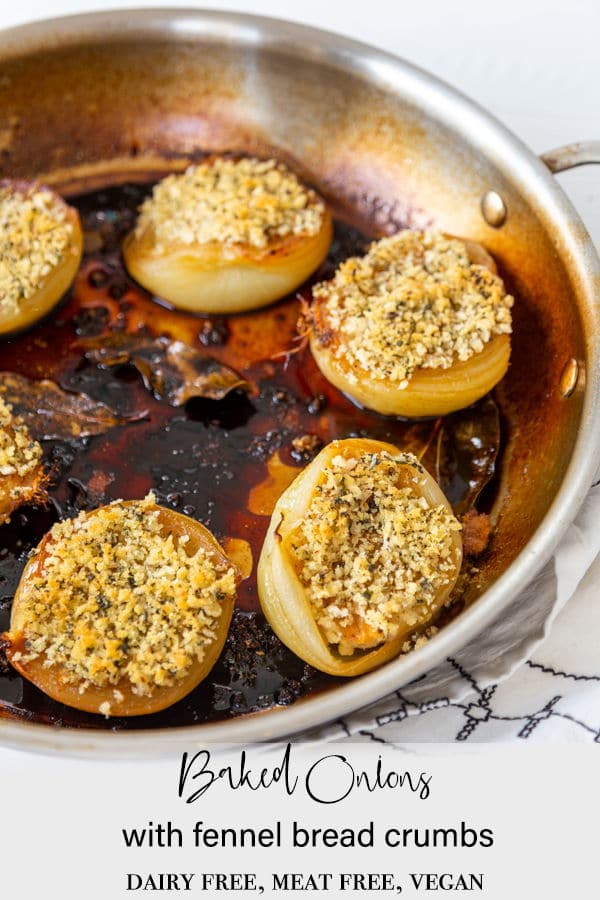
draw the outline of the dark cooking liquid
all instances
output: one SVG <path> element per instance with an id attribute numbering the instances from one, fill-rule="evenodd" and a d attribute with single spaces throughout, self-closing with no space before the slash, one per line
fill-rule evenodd
<path id="1" fill-rule="evenodd" d="M 221 541 L 234 536 L 250 543 L 256 565 L 270 517 L 248 511 L 249 491 L 269 502 L 269 490 L 257 488 L 269 478 L 268 464 L 278 450 L 281 462 L 300 469 L 326 441 L 360 435 L 409 446 L 425 437 L 432 423 L 410 424 L 361 411 L 324 380 L 306 349 L 286 359 L 272 357 L 293 346 L 301 303 L 293 296 L 268 309 L 234 317 L 194 317 L 161 307 L 127 277 L 120 256 L 121 239 L 134 223 L 136 209 L 150 188 L 129 185 L 81 196 L 75 203 L 82 215 L 87 250 L 78 278 L 65 303 L 44 324 L 0 346 L 0 368 L 34 378 L 50 378 L 69 391 L 80 391 L 109 405 L 119 417 L 146 410 L 147 418 L 110 430 L 107 434 L 66 442 L 44 441 L 45 458 L 52 477 L 49 506 L 42 508 L 23 507 L 0 531 L 0 632 L 9 626 L 11 600 L 28 554 L 54 522 L 118 498 L 140 498 L 153 489 L 159 503 L 201 520 Z M 259 611 L 255 572 L 240 585 L 238 605 L 223 656 L 205 681 L 187 697 L 166 711 L 147 717 L 107 720 L 59 705 L 0 664 L 0 714 L 63 725 L 126 729 L 195 724 L 284 704 L 337 682 L 311 669 L 279 642 Z M 85 361 L 82 340 L 113 332 L 145 329 L 180 340 L 236 369 L 256 387 L 252 395 L 236 391 L 219 402 L 195 398 L 179 409 L 153 397 L 130 366 L 102 369 Z M 338 224 L 329 257 L 315 277 L 329 277 L 340 260 L 364 250 L 366 238 L 350 226 Z M 308 450 L 294 449 L 291 441 L 306 435 L 314 436 Z M 453 490 L 458 494 L 463 486 L 457 471 Z"/>

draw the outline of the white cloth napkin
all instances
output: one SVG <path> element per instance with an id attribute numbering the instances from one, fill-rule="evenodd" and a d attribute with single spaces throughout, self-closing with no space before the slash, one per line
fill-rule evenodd
<path id="1" fill-rule="evenodd" d="M 502 741 L 525 739 L 548 741 L 600 741 L 600 656 L 598 639 L 600 625 L 600 481 L 591 490 L 579 514 L 556 551 L 554 557 L 497 622 L 468 647 L 423 677 L 375 704 L 320 731 L 319 737 L 327 739 L 371 740 L 383 742 Z"/>

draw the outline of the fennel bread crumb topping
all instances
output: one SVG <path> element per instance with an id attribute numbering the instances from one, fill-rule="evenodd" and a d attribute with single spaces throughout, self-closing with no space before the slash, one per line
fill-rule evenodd
<path id="1" fill-rule="evenodd" d="M 28 428 L 19 418 L 13 416 L 12 407 L 0 397 L 0 492 L 2 492 L 2 483 L 5 478 L 9 485 L 8 490 L 11 500 L 29 499 L 35 492 L 28 480 L 40 465 L 42 456 L 42 450 L 40 444 L 31 438 Z"/>
<path id="2" fill-rule="evenodd" d="M 379 379 L 393 382 L 400 389 L 406 389 L 415 371 L 421 368 L 446 369 L 458 361 L 466 361 L 481 351 L 494 335 L 510 334 L 513 297 L 507 294 L 502 279 L 484 266 L 472 263 L 464 242 L 437 233 L 406 230 L 372 243 L 365 256 L 349 258 L 340 265 L 332 279 L 312 288 L 316 304 L 313 316 L 316 337 L 324 347 L 331 343 L 334 356 Z"/>
<path id="3" fill-rule="evenodd" d="M 172 245 L 203 245 L 214 242 L 229 245 L 248 245 L 263 250 L 273 241 L 292 236 L 317 234 L 323 225 L 325 205 L 317 194 L 303 185 L 294 174 L 278 161 L 247 158 L 236 160 L 218 158 L 189 168 L 184 174 L 168 176 L 156 185 L 151 196 L 141 206 L 135 234 L 139 239 L 148 228 L 152 232 L 157 253 Z"/>
<path id="4" fill-rule="evenodd" d="M 365 453 L 355 457 L 335 456 L 321 474 L 308 509 L 289 539 L 292 558 L 319 628 L 329 644 L 337 645 L 340 655 L 349 655 L 358 649 L 367 649 L 394 639 L 402 626 L 416 627 L 429 620 L 436 609 L 436 597 L 457 573 L 452 534 L 460 530 L 460 524 L 445 505 L 431 506 L 416 488 L 424 471 L 414 454 Z"/>
<path id="5" fill-rule="evenodd" d="M 71 683 L 81 682 L 82 692 L 89 685 L 114 685 L 127 678 L 135 695 L 151 695 L 156 688 L 173 685 L 183 678 L 194 661 L 202 661 L 206 649 L 215 639 L 223 601 L 236 595 L 234 568 L 219 562 L 201 546 L 192 556 L 185 551 L 186 538 L 164 534 L 153 494 L 128 505 L 119 501 L 54 525 L 41 572 L 28 580 L 23 627 L 25 642 L 22 659 L 26 662 L 45 653 L 45 666 L 61 665 Z"/>
<path id="6" fill-rule="evenodd" d="M 0 308 L 4 312 L 17 314 L 20 310 L 20 304 L 34 296 L 50 274 L 64 259 L 73 236 L 73 225 L 68 219 L 66 205 L 52 192 L 35 185 L 21 189 L 0 182 Z"/>

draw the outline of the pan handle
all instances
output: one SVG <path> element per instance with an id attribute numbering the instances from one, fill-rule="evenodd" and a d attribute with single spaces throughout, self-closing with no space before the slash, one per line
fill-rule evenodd
<path id="1" fill-rule="evenodd" d="M 553 174 L 568 170 L 582 165 L 593 164 L 600 164 L 600 140 L 578 142 L 566 145 L 542 154 L 541 159 Z"/>

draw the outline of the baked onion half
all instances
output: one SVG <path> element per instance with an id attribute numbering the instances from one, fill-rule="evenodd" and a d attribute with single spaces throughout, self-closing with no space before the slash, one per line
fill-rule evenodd
<path id="1" fill-rule="evenodd" d="M 208 675 L 224 646 L 233 611 L 236 589 L 240 576 L 213 535 L 202 524 L 181 514 L 155 504 L 152 494 L 142 501 L 118 501 L 57 525 L 45 536 L 25 568 L 13 601 L 9 632 L 2 636 L 8 644 L 6 654 L 13 668 L 51 698 L 79 710 L 111 716 L 136 716 L 162 711 L 188 694 Z"/>
<path id="2" fill-rule="evenodd" d="M 464 408 L 479 400 L 503 378 L 509 365 L 512 296 L 507 295 L 491 256 L 477 244 L 433 233 L 403 232 L 372 244 L 366 256 L 345 261 L 331 281 L 315 286 L 308 318 L 311 352 L 322 373 L 336 387 L 363 406 L 385 415 L 412 417 L 440 416 Z"/>
<path id="3" fill-rule="evenodd" d="M 17 417 L 13 415 L 12 407 L 0 396 L 0 525 L 8 521 L 15 510 L 24 504 L 39 501 L 44 501 L 47 496 L 45 487 L 47 479 L 42 462 L 42 449 L 39 443 L 33 439 L 26 425 Z"/>
<path id="4" fill-rule="evenodd" d="M 439 486 L 412 454 L 402 452 L 393 445 L 369 439 L 348 439 L 328 444 L 280 497 L 273 513 L 258 565 L 258 583 L 261 606 L 273 630 L 287 647 L 316 669 L 339 677 L 360 675 L 399 655 L 411 638 L 423 633 L 450 596 L 463 562 L 460 526 Z"/>
<path id="5" fill-rule="evenodd" d="M 270 160 L 217 158 L 190 169 L 182 175 L 171 175 L 157 185 L 152 196 L 142 205 L 136 229 L 124 240 L 123 253 L 128 272 L 148 291 L 176 308 L 199 314 L 223 314 L 238 313 L 270 304 L 294 290 L 317 269 L 326 256 L 332 239 L 332 220 L 324 201 L 313 191 L 305 187 L 283 164 Z"/>
<path id="6" fill-rule="evenodd" d="M 83 252 L 83 237 L 78 212 L 50 189 L 33 182 L 2 180 L 0 184 L 0 336 L 6 336 L 30 327 L 53 309 L 62 298 L 75 278 Z"/>

